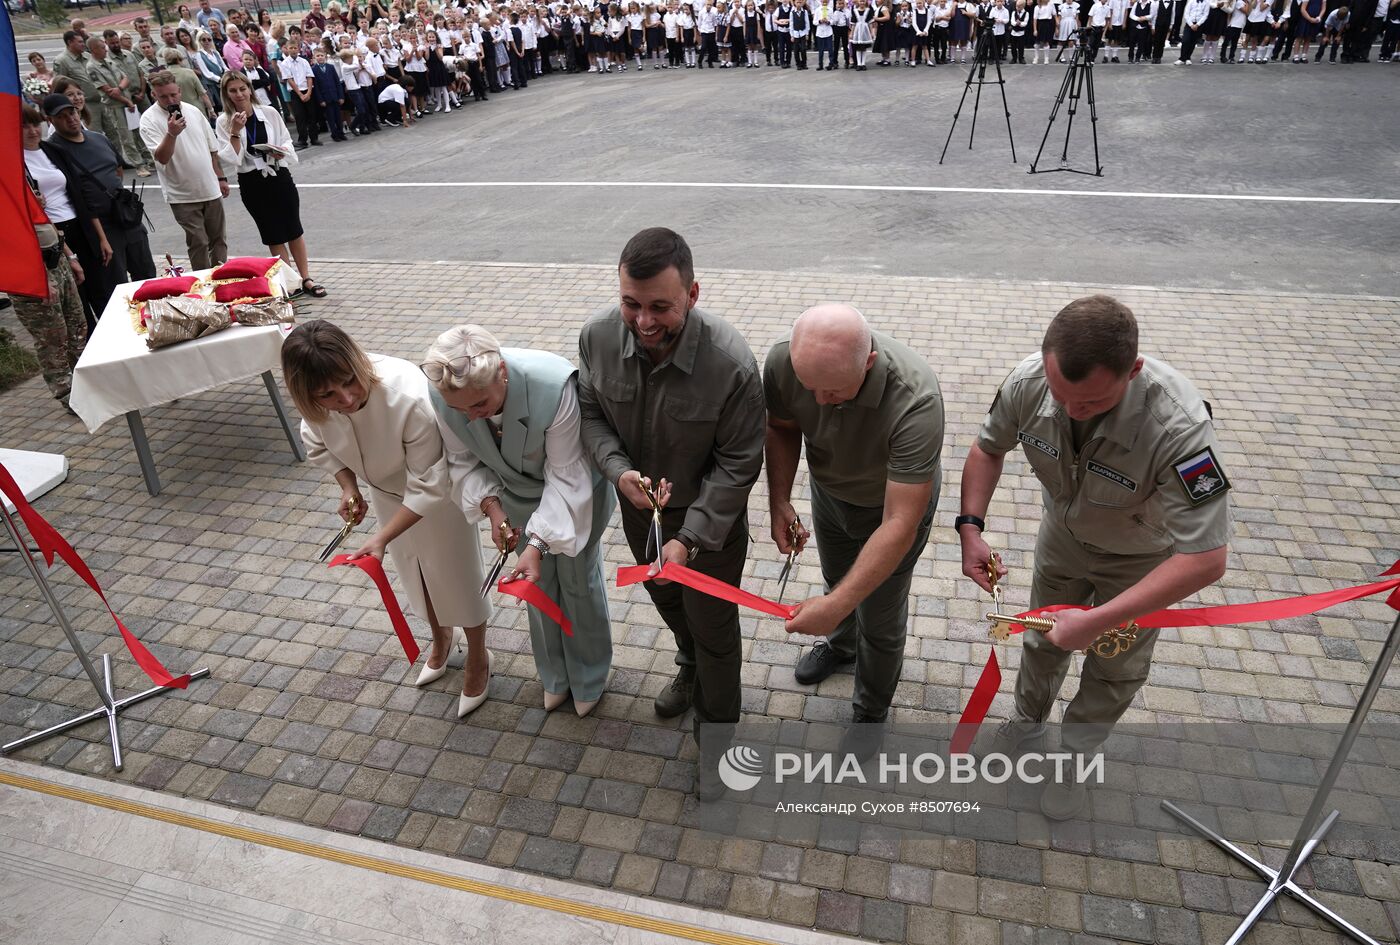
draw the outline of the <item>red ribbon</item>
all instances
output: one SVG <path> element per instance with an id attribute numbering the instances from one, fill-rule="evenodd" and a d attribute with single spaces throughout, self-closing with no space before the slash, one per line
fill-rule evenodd
<path id="1" fill-rule="evenodd" d="M 420 649 L 414 638 L 380 561 L 372 555 L 367 554 L 353 559 L 349 554 L 339 554 L 329 562 L 328 567 L 351 565 L 360 569 L 370 577 L 378 588 L 386 611 L 408 661 L 412 664 L 416 661 L 420 653 Z"/>
<path id="2" fill-rule="evenodd" d="M 558 624 L 565 635 L 573 637 L 572 625 L 557 603 L 550 598 L 544 591 L 530 581 L 520 579 L 512 581 L 501 580 L 498 584 L 498 589 L 503 593 L 517 598 L 534 607 L 544 615 Z"/>
<path id="3" fill-rule="evenodd" d="M 771 601 L 679 564 L 667 561 L 656 576 L 650 579 L 666 579 L 685 585 L 713 597 L 786 620 L 793 618 L 797 608 Z M 647 581 L 650 566 L 644 564 L 619 568 L 616 583 L 619 588 Z"/>
<path id="4" fill-rule="evenodd" d="M 99 583 L 81 557 L 57 531 L 29 504 L 22 491 L 4 465 L 0 463 L 0 490 L 14 505 L 39 548 L 48 566 L 52 567 L 55 555 L 62 559 L 99 596 L 115 623 L 129 652 L 151 681 L 160 687 L 185 689 L 190 681 L 190 675 L 173 677 L 165 668 L 128 629 L 114 612 Z"/>
<path id="5" fill-rule="evenodd" d="M 1313 614 L 1338 604 L 1391 591 L 1386 603 L 1394 609 L 1400 610 L 1400 576 L 1386 580 L 1319 593 L 1243 604 L 1156 611 L 1137 619 L 1138 627 L 1146 629 L 1200 627 L 1271 621 Z M 993 648 L 956 727 L 950 747 L 951 754 L 963 754 L 968 751 L 1001 685 L 1002 677 L 996 653 Z M 1075 605 L 1055 605 L 1017 614 L 1018 617 L 1032 617 L 1070 609 L 1089 609 Z M 1400 560 L 1381 576 L 1400 575 Z M 1012 633 L 1024 632 L 1024 625 L 1013 624 Z"/>

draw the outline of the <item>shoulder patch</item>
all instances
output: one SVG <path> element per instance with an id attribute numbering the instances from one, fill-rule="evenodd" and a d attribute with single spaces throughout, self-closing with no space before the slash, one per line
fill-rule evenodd
<path id="1" fill-rule="evenodd" d="M 1200 505 L 1229 490 L 1230 484 L 1225 474 L 1215 458 L 1211 449 L 1207 448 L 1174 464 L 1173 468 L 1184 488 L 1187 496 L 1193 505 Z"/>
<path id="2" fill-rule="evenodd" d="M 1059 459 L 1060 454 L 1060 449 L 1040 438 L 1028 433 L 1024 431 L 1018 431 L 1018 440 L 1028 446 L 1033 447 L 1043 452 L 1053 458 Z"/>
<path id="3" fill-rule="evenodd" d="M 1137 482 L 1118 471 L 1094 461 L 1089 461 L 1087 465 L 1087 470 L 1104 478 L 1134 493 L 1138 490 Z"/>

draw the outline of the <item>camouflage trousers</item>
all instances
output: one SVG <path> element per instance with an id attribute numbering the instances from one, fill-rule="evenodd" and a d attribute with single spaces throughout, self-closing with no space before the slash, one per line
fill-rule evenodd
<path id="1" fill-rule="evenodd" d="M 44 379 L 54 396 L 66 405 L 72 384 L 72 373 L 87 341 L 86 320 L 71 267 L 66 257 L 54 268 L 48 270 L 49 298 L 42 299 L 12 294 L 10 298 L 19 321 L 33 337 Z"/>
<path id="2" fill-rule="evenodd" d="M 100 130 L 107 135 L 122 157 L 123 162 L 134 167 L 153 166 L 153 159 L 140 137 L 139 130 L 133 131 L 127 129 L 125 111 L 120 105 L 101 105 L 100 109 L 101 123 Z"/>

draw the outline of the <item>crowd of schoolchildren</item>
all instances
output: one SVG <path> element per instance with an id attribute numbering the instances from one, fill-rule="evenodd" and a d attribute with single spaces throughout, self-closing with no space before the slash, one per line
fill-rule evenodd
<path id="1" fill-rule="evenodd" d="M 435 7 L 426 0 L 335 1 L 312 0 L 309 12 L 294 20 L 276 20 L 266 9 L 221 11 L 200 0 L 198 10 L 178 6 L 179 23 L 166 23 L 156 35 L 142 17 L 121 41 L 145 74 L 181 66 L 210 118 L 219 111 L 219 83 L 226 70 L 245 74 L 260 104 L 275 108 L 296 124 L 298 148 L 318 144 L 322 132 L 337 140 L 406 124 L 496 93 L 528 87 L 529 80 L 556 72 L 608 75 L 678 69 L 767 67 L 823 70 L 966 63 L 974 59 L 981 36 L 990 55 L 1010 64 L 1063 62 L 1076 44 L 1104 62 L 1160 63 L 1169 43 L 1179 64 L 1223 62 L 1318 61 L 1367 62 L 1378 39 L 1380 61 L 1400 62 L 1400 0 L 1359 0 L 1335 7 L 1336 0 L 660 0 L 553 0 L 544 4 L 518 0 L 493 6 L 486 0 L 452 0 Z"/>

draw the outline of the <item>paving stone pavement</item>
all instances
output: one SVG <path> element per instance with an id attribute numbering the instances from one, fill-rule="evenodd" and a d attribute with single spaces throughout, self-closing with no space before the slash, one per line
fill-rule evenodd
<path id="1" fill-rule="evenodd" d="M 98 724 L 21 752 L 22 758 L 433 851 L 781 922 L 914 945 L 950 942 L 1222 941 L 1254 899 L 1258 883 L 1203 840 L 1156 832 L 1108 848 L 1026 812 L 983 839 L 928 833 L 864 840 L 854 849 L 816 833 L 801 843 L 766 842 L 702 831 L 689 790 L 696 753 L 679 720 L 658 720 L 650 702 L 672 673 L 673 646 L 641 589 L 612 592 L 616 669 L 592 717 L 542 711 L 523 612 L 503 603 L 487 634 L 497 660 L 488 703 L 462 723 L 454 719 L 456 674 L 418 691 L 369 582 L 313 563 L 331 528 L 337 492 L 312 466 L 294 464 L 257 378 L 151 411 L 145 419 L 166 491 L 147 496 L 124 427 L 114 422 L 92 437 L 54 404 L 37 378 L 0 396 L 0 443 L 68 454 L 70 479 L 37 505 L 86 557 L 128 623 L 172 669 L 209 665 L 212 677 L 125 713 L 126 769 L 115 774 Z M 1370 579 L 1400 556 L 1399 299 L 1255 295 L 1132 288 L 1115 292 L 1139 314 L 1144 350 L 1180 367 L 1211 400 L 1236 511 L 1229 572 L 1199 600 L 1215 604 L 1318 591 Z M 904 676 L 894 697 L 898 722 L 949 722 L 965 701 L 985 657 L 981 599 L 961 574 L 951 530 L 962 458 L 1002 376 L 1038 343 L 1046 321 L 1067 301 L 1101 287 L 892 278 L 874 281 L 702 269 L 702 304 L 736 323 L 760 358 L 804 307 L 823 300 L 855 300 L 875 324 L 914 345 L 937 369 L 948 406 L 944 485 L 936 532 L 917 570 Z M 1270 626 L 1166 632 L 1128 721 L 1254 721 L 1296 727 L 1345 721 L 1390 623 L 1384 605 L 1373 600 Z M 610 268 L 362 263 L 320 266 L 331 297 L 300 312 L 341 322 L 367 349 L 417 359 L 440 330 L 462 320 L 484 323 L 508 344 L 540 347 L 573 357 L 578 323 L 616 291 Z M 1342 786 L 1346 822 L 1303 877 L 1325 900 L 1381 939 L 1395 940 L 1400 919 L 1400 841 L 1400 778 L 1351 776 Z M 19 562 L 0 560 L 0 735 L 7 740 L 90 707 L 94 697 Z M 794 683 L 791 668 L 800 651 L 775 619 L 744 617 L 744 712 L 794 720 L 841 718 L 853 678 L 839 673 L 812 690 Z M 991 511 L 989 537 L 1006 552 L 1011 603 L 1025 603 L 1040 497 L 1023 460 L 1012 458 Z M 1244 847 L 1277 863 L 1308 796 L 1264 788 L 1228 827 Z M 114 655 L 120 685 L 142 683 L 94 597 L 61 567 L 53 583 L 92 651 Z M 759 485 L 749 506 L 756 541 L 744 585 L 773 595 L 778 571 Z M 1253 942 L 1307 943 L 1337 940 L 1300 907 L 1274 909 Z M 1096 813 L 1123 805 L 1123 823 L 1145 823 L 1118 784 L 1095 794 Z M 790 596 L 820 589 L 814 554 L 801 561 Z M 1400 723 L 1400 690 L 1382 690 L 1372 719 Z M 1148 759 L 1131 776 L 1160 783 L 1173 776 L 1171 762 Z M 609 566 L 626 563 L 619 529 L 607 541 Z M 1006 715 L 1009 681 L 992 712 Z"/>

